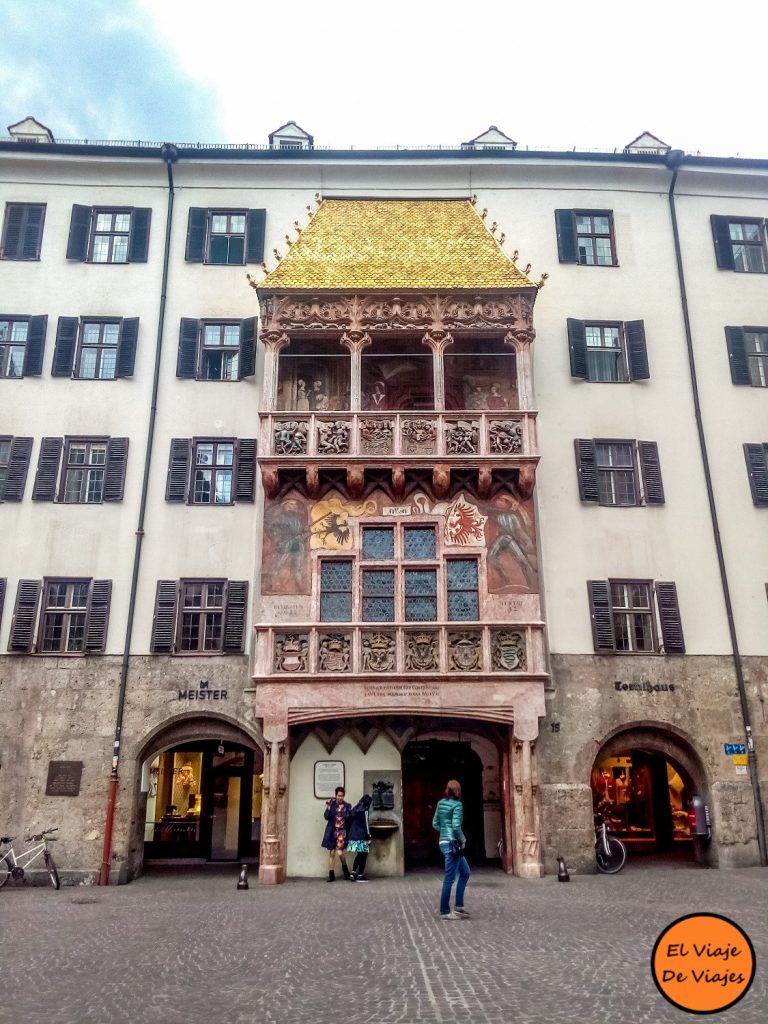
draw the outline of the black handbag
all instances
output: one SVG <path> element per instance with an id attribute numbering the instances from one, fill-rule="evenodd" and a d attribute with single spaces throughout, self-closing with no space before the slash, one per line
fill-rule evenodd
<path id="1" fill-rule="evenodd" d="M 458 856 L 463 855 L 465 844 L 456 839 L 451 841 L 452 852 Z"/>

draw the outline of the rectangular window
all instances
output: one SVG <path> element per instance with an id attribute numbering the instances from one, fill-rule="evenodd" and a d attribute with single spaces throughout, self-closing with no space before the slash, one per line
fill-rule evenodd
<path id="1" fill-rule="evenodd" d="M 89 580 L 59 580 L 47 582 L 44 589 L 44 597 L 41 650 L 45 653 L 82 653 L 85 648 L 85 628 L 88 606 Z"/>
<path id="2" fill-rule="evenodd" d="M 322 560 L 321 565 L 321 577 L 320 581 L 321 591 L 320 620 L 326 622 L 347 622 L 352 620 L 352 560 Z"/>
<path id="3" fill-rule="evenodd" d="M 634 455 L 634 445 L 630 442 L 595 441 L 599 502 L 604 505 L 638 505 L 637 472 Z"/>
<path id="4" fill-rule="evenodd" d="M 225 581 L 182 581 L 180 600 L 180 650 L 184 652 L 218 652 L 222 651 L 224 615 L 224 603 Z"/>
<path id="5" fill-rule="evenodd" d="M 594 382 L 624 382 L 628 381 L 627 365 L 622 324 L 592 323 L 586 322 L 585 326 L 587 353 L 587 379 Z"/>
<path id="6" fill-rule="evenodd" d="M 437 569 L 404 569 L 404 580 L 405 620 L 409 622 L 414 621 L 433 621 L 437 619 Z"/>
<path id="7" fill-rule="evenodd" d="M 238 370 L 240 347 L 240 321 L 223 323 L 202 322 L 201 327 L 198 379 L 235 381 L 239 379 Z"/>
<path id="8" fill-rule="evenodd" d="M 11 453 L 12 439 L 9 437 L 0 437 L 0 502 L 4 497 Z"/>
<path id="9" fill-rule="evenodd" d="M 768 330 L 744 329 L 745 346 L 749 375 L 752 386 L 761 387 L 768 387 Z"/>
<path id="10" fill-rule="evenodd" d="M 1 318 L 0 323 L 0 377 L 11 378 L 19 378 L 23 376 L 25 352 L 29 327 L 27 319 Z"/>
<path id="11" fill-rule="evenodd" d="M 94 441 L 67 441 L 65 452 L 65 470 L 63 476 L 63 495 L 60 499 L 67 503 L 99 503 L 103 501 L 105 472 L 107 459 L 107 441 Z"/>
<path id="12" fill-rule="evenodd" d="M 115 379 L 116 372 L 118 343 L 120 339 L 121 322 L 95 321 L 86 321 L 81 326 L 74 376 L 81 379 Z"/>
<path id="13" fill-rule="evenodd" d="M 395 556 L 394 543 L 394 527 L 363 527 L 362 532 L 362 560 L 389 561 L 394 560 Z"/>
<path id="14" fill-rule="evenodd" d="M 92 228 L 90 246 L 90 261 L 96 263 L 127 263 L 129 258 L 129 243 L 131 228 L 131 211 L 127 210 L 122 211 L 111 209 L 94 209 L 92 217 Z"/>
<path id="15" fill-rule="evenodd" d="M 451 621 L 479 621 L 478 574 L 478 567 L 476 559 L 450 559 L 447 563 L 447 618 Z"/>
<path id="16" fill-rule="evenodd" d="M 756 273 L 765 273 L 768 268 L 767 264 L 763 224 L 760 220 L 740 221 L 730 220 L 728 224 L 730 242 L 733 255 L 734 269 L 739 272 Z"/>
<path id="17" fill-rule="evenodd" d="M 235 444 L 231 441 L 223 442 L 201 441 L 195 443 L 193 474 L 191 491 L 193 504 L 230 504 L 233 500 L 232 488 L 233 482 Z"/>
<path id="18" fill-rule="evenodd" d="M 612 266 L 616 264 L 613 236 L 612 213 L 608 211 L 591 212 L 575 211 L 576 237 L 578 256 L 578 262 L 582 265 Z"/>
<path id="19" fill-rule="evenodd" d="M 646 581 L 631 581 L 617 582 L 611 581 L 610 586 L 611 608 L 616 652 L 645 653 L 657 651 L 657 645 L 655 633 L 651 583 Z"/>
<path id="20" fill-rule="evenodd" d="M 229 265 L 241 265 L 245 263 L 246 212 L 242 211 L 210 211 L 208 221 L 207 255 L 206 262 L 210 264 Z"/>
<path id="21" fill-rule="evenodd" d="M 378 570 L 362 569 L 362 617 L 363 621 L 386 622 L 392 622 L 395 618 L 395 570 Z"/>
<path id="22" fill-rule="evenodd" d="M 40 252 L 45 212 L 45 204 L 32 204 L 6 203 L 0 252 L 0 258 L 8 260 L 39 260 Z"/>

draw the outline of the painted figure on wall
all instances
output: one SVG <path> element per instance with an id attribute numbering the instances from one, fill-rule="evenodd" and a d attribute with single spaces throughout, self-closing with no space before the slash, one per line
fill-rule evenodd
<path id="1" fill-rule="evenodd" d="M 309 408 L 316 411 L 326 411 L 329 407 L 327 389 L 325 384 L 321 377 L 316 377 L 312 382 L 311 389 L 308 396 Z"/>
<path id="2" fill-rule="evenodd" d="M 529 592 L 538 590 L 538 560 L 536 548 L 533 510 L 531 504 L 510 494 L 502 494 L 493 499 L 491 506 L 493 510 L 486 528 L 488 547 L 486 558 L 489 592 L 494 593 Z"/>
<path id="3" fill-rule="evenodd" d="M 309 410 L 309 400 L 306 389 L 306 382 L 302 379 L 297 380 L 297 388 L 296 409 L 302 411 Z"/>
<path id="4" fill-rule="evenodd" d="M 365 392 L 363 398 L 363 407 L 367 410 L 379 410 L 388 408 L 387 400 L 386 386 L 384 380 L 377 380 L 370 391 Z"/>
<path id="5" fill-rule="evenodd" d="M 309 532 L 308 509 L 301 498 L 288 498 L 281 502 L 268 502 L 265 508 L 264 519 L 262 579 L 262 593 L 268 595 L 310 594 Z"/>

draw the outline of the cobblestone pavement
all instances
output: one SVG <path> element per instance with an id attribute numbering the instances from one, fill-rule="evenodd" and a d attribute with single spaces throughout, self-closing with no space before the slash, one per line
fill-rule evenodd
<path id="1" fill-rule="evenodd" d="M 711 910 L 734 918 L 751 936 L 757 955 L 757 976 L 748 995 L 718 1020 L 752 1024 L 768 1019 L 766 973 L 768 962 L 768 870 L 717 871 L 667 865 L 640 867 L 631 864 L 618 877 L 576 876 L 566 885 L 552 877 L 526 882 L 489 869 L 475 871 L 466 894 L 471 920 L 443 923 L 437 916 L 438 872 L 428 872 L 362 884 L 301 880 L 278 887 L 260 887 L 252 880 L 249 892 L 236 891 L 237 871 L 151 875 L 124 887 L 41 889 L 9 885 L 0 892 L 0 942 L 3 954 L 0 1021 L 16 1024 L 305 1024 L 593 1024 L 664 1024 L 687 1019 L 656 992 L 647 966 L 654 941 L 664 926 L 685 913 Z"/>

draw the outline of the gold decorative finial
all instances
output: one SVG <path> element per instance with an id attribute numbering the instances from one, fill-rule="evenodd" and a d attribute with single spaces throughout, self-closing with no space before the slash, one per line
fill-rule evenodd
<path id="1" fill-rule="evenodd" d="M 513 263 L 516 263 L 519 257 L 519 250 L 516 249 L 512 254 L 510 258 Z"/>
<path id="2" fill-rule="evenodd" d="M 306 209 L 311 219 L 312 213 L 312 209 L 310 205 L 308 205 L 307 204 Z"/>
<path id="3" fill-rule="evenodd" d="M 318 206 L 320 205 L 322 200 L 321 199 L 320 193 L 318 192 L 319 193 L 315 193 L 315 201 Z"/>
<path id="4" fill-rule="evenodd" d="M 255 289 L 257 288 L 257 283 L 251 274 L 247 272 L 246 275 L 248 282 L 249 286 Z"/>
<path id="5" fill-rule="evenodd" d="M 488 210 L 489 209 L 485 208 L 482 210 L 481 217 L 483 219 L 484 221 L 488 214 Z"/>
<path id="6" fill-rule="evenodd" d="M 282 257 L 277 248 L 273 249 L 273 254 L 276 260 L 279 262 L 281 261 Z"/>
<path id="7" fill-rule="evenodd" d="M 294 227 L 298 235 L 302 234 L 302 229 L 298 221 L 294 221 Z"/>
<path id="8" fill-rule="evenodd" d="M 266 263 L 262 261 L 260 265 L 261 268 L 265 275 L 268 274 L 268 269 Z"/>
<path id="9" fill-rule="evenodd" d="M 526 275 L 530 273 L 532 265 L 530 263 L 526 265 L 524 272 Z"/>
<path id="10" fill-rule="evenodd" d="M 543 288 L 546 281 L 550 275 L 546 273 L 542 273 L 540 280 L 537 282 L 536 287 L 540 289 Z"/>
<path id="11" fill-rule="evenodd" d="M 490 230 L 492 234 L 496 234 L 495 233 L 498 227 L 498 225 L 496 221 L 494 221 L 491 226 Z"/>
<path id="12" fill-rule="evenodd" d="M 289 249 L 293 243 L 292 240 L 288 234 L 287 233 L 284 237 L 287 245 Z"/>
<path id="13" fill-rule="evenodd" d="M 472 206 L 476 206 L 477 202 L 478 202 L 478 198 L 477 194 L 473 194 L 471 199 L 470 201 Z"/>
<path id="14" fill-rule="evenodd" d="M 498 240 L 500 245 L 503 245 L 505 241 L 506 237 L 505 232 L 504 234 L 503 231 Z"/>

